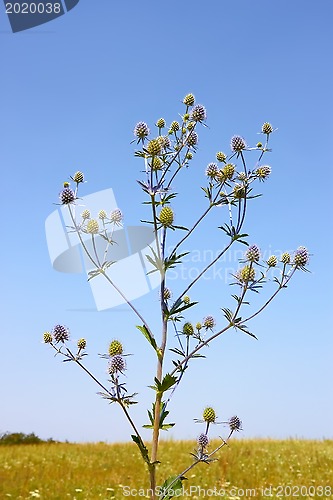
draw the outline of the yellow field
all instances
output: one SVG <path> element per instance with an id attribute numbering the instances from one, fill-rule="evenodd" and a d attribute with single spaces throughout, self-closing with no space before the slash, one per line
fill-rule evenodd
<path id="1" fill-rule="evenodd" d="M 39 498 L 44 500 L 85 499 L 106 499 L 144 498 L 148 484 L 146 480 L 145 469 L 134 444 L 63 444 L 0 446 L 0 499 L 26 499 Z M 188 480 L 184 484 L 185 491 L 176 498 L 223 498 L 227 499 L 252 498 L 333 498 L 333 441 L 314 441 L 292 440 L 283 441 L 263 440 L 235 440 L 219 452 L 219 461 L 210 465 L 200 464 L 188 473 Z M 190 453 L 195 446 L 195 442 L 166 441 L 161 443 L 160 454 L 162 464 L 159 469 L 159 484 L 169 475 L 179 472 L 191 463 Z"/>

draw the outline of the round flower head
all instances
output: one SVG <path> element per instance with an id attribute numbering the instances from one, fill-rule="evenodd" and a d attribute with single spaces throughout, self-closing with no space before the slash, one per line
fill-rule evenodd
<path id="1" fill-rule="evenodd" d="M 148 153 L 152 156 L 156 156 L 160 154 L 162 149 L 161 143 L 159 139 L 153 139 L 151 140 L 150 140 L 147 146 L 147 149 Z"/>
<path id="2" fill-rule="evenodd" d="M 244 172 L 240 172 L 237 177 L 238 179 L 239 180 L 243 182 L 244 181 L 246 181 L 247 177 L 246 173 Z"/>
<path id="3" fill-rule="evenodd" d="M 173 121 L 170 126 L 170 129 L 171 133 L 178 131 L 179 131 L 180 127 L 179 123 L 177 122 L 179 121 Z"/>
<path id="4" fill-rule="evenodd" d="M 245 188 L 243 185 L 239 184 L 235 184 L 234 187 L 233 192 L 233 196 L 238 199 L 243 198 L 244 198 L 246 193 Z"/>
<path id="5" fill-rule="evenodd" d="M 165 300 L 169 300 L 171 298 L 172 294 L 170 289 L 169 288 L 165 288 L 163 294 L 164 301 Z"/>
<path id="6" fill-rule="evenodd" d="M 216 419 L 216 414 L 214 409 L 210 407 L 207 407 L 203 412 L 203 420 L 208 423 L 214 423 Z"/>
<path id="7" fill-rule="evenodd" d="M 43 339 L 44 343 L 52 343 L 53 338 L 51 333 L 49 332 L 45 332 L 43 335 Z"/>
<path id="8" fill-rule="evenodd" d="M 247 266 L 245 266 L 237 272 L 236 277 L 241 283 L 246 283 L 250 281 L 254 281 L 255 277 L 255 270 L 253 267 Z"/>
<path id="9" fill-rule="evenodd" d="M 203 326 L 207 329 L 213 329 L 216 324 L 215 320 L 212 316 L 208 316 L 204 318 L 203 322 Z"/>
<path id="10" fill-rule="evenodd" d="M 236 152 L 239 152 L 247 148 L 245 140 L 240 136 L 233 136 L 230 144 L 232 150 Z"/>
<path id="11" fill-rule="evenodd" d="M 267 178 L 268 178 L 271 173 L 271 167 L 267 166 L 260 166 L 255 172 L 259 180 L 263 180 Z"/>
<path id="12" fill-rule="evenodd" d="M 184 97 L 183 102 L 186 106 L 193 106 L 195 102 L 195 98 L 193 94 L 188 94 Z"/>
<path id="13" fill-rule="evenodd" d="M 194 121 L 190 121 L 187 125 L 187 130 L 191 131 L 192 130 L 195 128 L 195 123 Z"/>
<path id="14" fill-rule="evenodd" d="M 168 206 L 164 206 L 161 210 L 159 216 L 159 220 L 161 224 L 165 227 L 170 227 L 172 224 L 174 220 L 174 214 L 172 209 Z"/>
<path id="15" fill-rule="evenodd" d="M 79 339 L 77 343 L 77 347 L 82 350 L 86 348 L 86 343 L 87 345 L 86 339 L 82 338 L 80 339 Z"/>
<path id="16" fill-rule="evenodd" d="M 186 322 L 183 326 L 183 334 L 189 336 L 193 335 L 194 331 L 193 326 L 190 322 Z"/>
<path id="17" fill-rule="evenodd" d="M 214 178 L 218 172 L 218 167 L 216 163 L 209 163 L 206 168 L 206 170 L 205 172 L 208 177 Z"/>
<path id="18" fill-rule="evenodd" d="M 237 416 L 234 416 L 229 419 L 228 424 L 231 431 L 237 431 L 241 430 L 242 422 Z"/>
<path id="19" fill-rule="evenodd" d="M 134 129 L 134 134 L 139 140 L 143 140 L 144 139 L 149 135 L 150 131 L 147 124 L 144 122 L 142 121 L 137 123 Z"/>
<path id="20" fill-rule="evenodd" d="M 80 183 L 84 182 L 84 174 L 80 171 L 78 171 L 74 174 L 73 179 L 77 184 Z"/>
<path id="21" fill-rule="evenodd" d="M 263 147 L 263 144 L 260 142 L 258 142 L 256 146 L 259 150 L 260 149 Z"/>
<path id="22" fill-rule="evenodd" d="M 166 149 L 170 148 L 171 144 L 169 137 L 165 136 L 159 136 L 157 139 L 158 143 L 159 142 L 161 149 Z"/>
<path id="23" fill-rule="evenodd" d="M 309 260 L 309 256 L 308 251 L 305 246 L 300 246 L 295 252 L 294 256 L 294 260 L 293 262 L 296 267 L 303 267 L 307 264 Z"/>
<path id="24" fill-rule="evenodd" d="M 199 447 L 205 448 L 207 447 L 209 443 L 209 439 L 207 435 L 205 433 L 201 433 L 197 439 L 197 443 Z"/>
<path id="25" fill-rule="evenodd" d="M 284 264 L 289 264 L 291 260 L 291 257 L 289 253 L 288 252 L 284 252 L 281 257 L 281 262 Z"/>
<path id="26" fill-rule="evenodd" d="M 203 122 L 206 118 L 206 110 L 204 106 L 200 104 L 197 104 L 197 105 L 193 107 L 190 117 L 192 121 L 197 122 Z"/>
<path id="27" fill-rule="evenodd" d="M 66 188 L 70 187 L 70 183 L 66 181 L 63 183 L 63 187 Z"/>
<path id="28" fill-rule="evenodd" d="M 90 217 L 90 211 L 87 209 L 85 209 L 82 213 L 81 215 L 82 219 L 89 219 Z"/>
<path id="29" fill-rule="evenodd" d="M 88 221 L 86 228 L 87 233 L 92 234 L 97 234 L 99 231 L 99 225 L 97 220 L 93 219 L 92 219 Z"/>
<path id="30" fill-rule="evenodd" d="M 186 155 L 186 159 L 189 160 L 190 160 L 194 157 L 193 156 L 192 152 L 189 151 Z"/>
<path id="31" fill-rule="evenodd" d="M 159 118 L 161 119 L 157 120 L 156 126 L 161 129 L 165 127 L 166 123 L 164 119 L 165 118 Z"/>
<path id="32" fill-rule="evenodd" d="M 105 210 L 100 210 L 98 213 L 98 218 L 102 220 L 104 220 L 107 216 L 107 214 Z"/>
<path id="33" fill-rule="evenodd" d="M 277 257 L 274 255 L 273 255 L 269 257 L 267 261 L 267 265 L 270 267 L 274 267 L 276 266 L 278 261 L 277 262 Z"/>
<path id="34" fill-rule="evenodd" d="M 69 204 L 74 202 L 75 200 L 75 194 L 73 190 L 68 187 L 62 190 L 59 196 L 62 205 L 63 204 Z"/>
<path id="35" fill-rule="evenodd" d="M 225 153 L 221 152 L 217 152 L 216 155 L 216 159 L 220 162 L 225 162 L 226 158 L 226 157 Z"/>
<path id="36" fill-rule="evenodd" d="M 108 352 L 111 357 L 116 355 L 120 355 L 123 354 L 123 347 L 122 343 L 118 340 L 112 340 L 109 346 Z"/>
<path id="37" fill-rule="evenodd" d="M 245 253 L 245 256 L 248 261 L 253 262 L 258 262 L 260 258 L 260 251 L 257 245 L 254 244 L 249 247 Z"/>
<path id="38" fill-rule="evenodd" d="M 156 171 L 162 169 L 163 164 L 159 157 L 156 157 L 156 156 L 152 158 L 150 166 L 152 170 Z"/>
<path id="39" fill-rule="evenodd" d="M 265 122 L 262 126 L 262 133 L 269 135 L 269 134 L 273 132 L 273 128 L 271 124 L 267 122 Z"/>
<path id="40" fill-rule="evenodd" d="M 197 145 L 198 141 L 198 134 L 196 132 L 192 131 L 188 136 L 186 140 L 188 146 L 193 146 Z"/>
<path id="41" fill-rule="evenodd" d="M 111 212 L 110 217 L 111 222 L 116 223 L 114 224 L 119 225 L 121 224 L 123 219 L 123 215 L 120 209 L 116 208 L 118 209 L 115 209 Z"/>
<path id="42" fill-rule="evenodd" d="M 187 296 L 184 296 L 182 300 L 183 300 L 183 301 L 187 306 L 190 302 L 190 297 L 186 295 Z"/>
<path id="43" fill-rule="evenodd" d="M 123 373 L 126 369 L 126 364 L 125 360 L 122 355 L 116 354 L 118 355 L 113 356 L 109 363 L 108 370 L 109 374 L 112 375 L 118 372 Z"/>
<path id="44" fill-rule="evenodd" d="M 221 171 L 223 177 L 230 180 L 233 176 L 235 171 L 235 165 L 230 163 L 228 164 L 226 164 L 224 168 Z"/>
<path id="45" fill-rule="evenodd" d="M 53 329 L 52 333 L 53 335 L 54 340 L 58 343 L 58 342 L 62 342 L 63 343 L 69 339 L 69 329 L 62 325 L 56 325 Z"/>

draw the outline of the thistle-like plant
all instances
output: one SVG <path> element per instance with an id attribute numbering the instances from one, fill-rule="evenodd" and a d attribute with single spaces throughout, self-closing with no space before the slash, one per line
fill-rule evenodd
<path id="1" fill-rule="evenodd" d="M 141 120 L 134 128 L 134 140 L 139 148 L 134 155 L 143 161 L 144 179 L 137 180 L 145 196 L 144 203 L 149 206 L 150 217 L 142 223 L 152 226 L 155 242 L 147 259 L 153 272 L 158 273 L 160 285 L 159 302 L 161 329 L 158 333 L 150 328 L 150 318 L 143 316 L 112 279 L 114 229 L 122 224 L 123 214 L 118 208 L 109 214 L 102 208 L 92 217 L 89 209 L 84 209 L 80 216 L 76 213 L 79 187 L 84 181 L 83 172 L 77 172 L 70 178 L 74 183 L 74 190 L 66 181 L 59 196 L 61 205 L 67 206 L 72 225 L 69 230 L 76 233 L 82 247 L 94 268 L 89 274 L 89 280 L 102 276 L 121 296 L 131 309 L 139 322 L 138 329 L 155 353 L 157 364 L 156 372 L 152 377 L 153 402 L 148 412 L 149 421 L 144 427 L 152 430 L 152 444 L 150 453 L 131 416 L 130 407 L 137 402 L 137 393 L 129 394 L 124 373 L 128 367 L 122 341 L 114 338 L 108 346 L 108 352 L 100 357 L 108 360 L 109 381 L 101 383 L 84 365 L 83 359 L 86 354 L 86 340 L 82 338 L 78 340 L 75 353 L 68 345 L 70 337 L 69 328 L 57 324 L 51 332 L 44 332 L 44 341 L 67 361 L 75 362 L 96 382 L 101 390 L 99 394 L 108 401 L 119 404 L 133 431 L 132 439 L 138 447 L 148 469 L 151 499 L 157 499 L 156 473 L 158 466 L 158 452 L 160 433 L 176 424 L 167 422 L 171 399 L 195 358 L 203 358 L 203 349 L 228 330 L 234 329 L 256 338 L 248 323 L 266 308 L 281 290 L 286 288 L 296 271 L 306 269 L 310 255 L 305 247 L 301 246 L 294 253 L 284 252 L 281 256 L 271 255 L 265 261 L 257 244 L 248 244 L 244 226 L 249 203 L 259 195 L 255 190 L 256 183 L 265 181 L 271 176 L 271 168 L 263 162 L 263 158 L 270 150 L 268 146 L 274 128 L 266 121 L 262 126 L 263 141 L 249 147 L 241 135 L 231 137 L 229 154 L 219 151 L 203 171 L 207 181 L 202 190 L 207 201 L 206 207 L 189 228 L 179 225 L 180 215 L 176 218 L 172 204 L 177 196 L 173 189 L 175 178 L 181 175 L 191 176 L 191 168 L 198 146 L 200 127 L 205 126 L 206 110 L 204 105 L 196 104 L 194 94 L 187 94 L 183 100 L 184 107 L 180 119 L 172 121 L 167 130 L 164 118 L 156 120 L 156 133 L 152 135 L 147 124 Z M 195 317 L 196 301 L 191 299 L 189 293 L 195 293 L 195 286 L 209 269 L 217 263 L 235 245 L 244 245 L 244 254 L 230 284 L 237 290 L 231 295 L 235 302 L 233 309 L 221 307 L 223 315 L 222 321 L 208 314 L 201 320 Z M 217 207 L 224 209 L 225 223 L 218 227 L 225 235 L 225 245 L 202 269 L 194 279 L 177 283 L 178 289 L 175 297 L 168 286 L 169 271 L 182 265 L 182 260 L 188 252 L 184 251 L 184 246 L 208 214 Z M 180 488 L 187 472 L 201 462 L 211 463 L 215 454 L 227 443 L 234 432 L 241 430 L 242 423 L 237 415 L 218 423 L 215 409 L 207 406 L 198 422 L 205 426 L 197 439 L 197 448 L 192 454 L 192 463 L 183 471 L 175 471 L 173 475 L 165 480 L 159 491 L 159 500 L 172 498 L 174 491 Z M 229 428 L 229 433 L 219 446 L 209 452 L 209 426 L 224 422 Z M 249 306 L 249 294 L 262 292 L 266 293 L 261 305 L 246 314 L 243 305 Z M 184 312 L 193 314 L 193 322 L 184 319 Z M 167 250 L 167 242 L 172 235 L 171 250 Z M 103 252 L 100 245 L 99 239 L 104 242 Z M 83 235 L 88 235 L 89 245 Z"/>

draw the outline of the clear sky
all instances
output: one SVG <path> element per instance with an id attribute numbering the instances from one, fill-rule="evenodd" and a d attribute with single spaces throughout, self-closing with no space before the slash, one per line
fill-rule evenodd
<path id="1" fill-rule="evenodd" d="M 83 170 L 87 180 L 82 195 L 112 187 L 127 225 L 135 225 L 148 214 L 137 180 L 142 177 L 142 163 L 134 157 L 133 126 L 141 119 L 152 127 L 161 115 L 169 122 L 177 118 L 184 95 L 191 91 L 207 109 L 207 127 L 200 131 L 199 151 L 192 165 L 175 184 L 180 195 L 176 210 L 177 224 L 189 224 L 205 205 L 202 190 L 205 168 L 219 150 L 228 151 L 231 136 L 240 134 L 255 145 L 262 123 L 269 120 L 278 129 L 272 137 L 273 152 L 266 158 L 273 170 L 270 179 L 259 187 L 264 196 L 252 202 L 244 229 L 265 253 L 307 246 L 311 254 L 310 273 L 298 272 L 291 284 L 251 326 L 259 341 L 231 331 L 206 350 L 207 359 L 194 362 L 168 410 L 177 425 L 166 437 L 193 438 L 202 430 L 193 423 L 206 405 L 213 405 L 222 421 L 236 414 L 243 420 L 243 437 L 333 438 L 332 365 L 333 346 L 330 314 L 332 310 L 331 233 L 332 56 L 332 2 L 238 0 L 145 2 L 98 0 L 81 0 L 72 11 L 43 26 L 13 34 L 3 9 L 0 5 L 1 73 L 0 113 L 1 215 L 1 290 L 0 431 L 34 432 L 43 438 L 77 441 L 127 441 L 130 431 L 119 410 L 97 397 L 97 387 L 72 363 L 62 363 L 42 341 L 42 333 L 59 323 L 69 326 L 73 339 L 85 337 L 88 343 L 87 366 L 107 384 L 106 361 L 99 358 L 113 338 L 121 338 L 127 351 L 134 354 L 128 361 L 127 381 L 130 391 L 139 392 L 140 404 L 132 411 L 139 425 L 147 422 L 145 411 L 153 395 L 150 389 L 155 363 L 153 353 L 135 327 L 137 320 L 125 305 L 97 313 L 85 274 L 62 274 L 51 268 L 44 227 L 46 217 L 55 209 L 62 183 L 77 170 Z M 185 319 L 196 322 L 209 313 L 223 326 L 221 307 L 230 306 L 232 290 L 223 279 L 210 277 L 190 293 L 192 298 L 201 302 Z M 200 258 L 220 247 L 224 235 L 216 228 L 226 220 L 221 208 L 216 210 L 203 230 L 188 243 Z M 159 302 L 156 290 L 134 302 L 141 314 L 149 316 Z M 192 258 L 185 269 L 197 266 Z M 213 428 L 216 436 L 224 431 L 219 427 Z"/>

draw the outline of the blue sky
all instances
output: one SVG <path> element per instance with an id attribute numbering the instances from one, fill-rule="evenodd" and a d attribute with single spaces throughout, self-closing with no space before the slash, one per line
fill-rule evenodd
<path id="1" fill-rule="evenodd" d="M 252 328 L 259 340 L 229 331 L 207 350 L 207 360 L 196 360 L 170 406 L 170 419 L 178 424 L 166 437 L 192 438 L 202 431 L 192 420 L 200 417 L 204 407 L 212 404 L 223 421 L 236 413 L 243 421 L 243 437 L 277 437 L 332 438 L 333 407 L 331 370 L 333 345 L 329 314 L 332 309 L 331 234 L 330 205 L 332 118 L 332 2 L 295 1 L 291 2 L 233 1 L 146 3 L 81 0 L 71 12 L 49 23 L 29 31 L 12 34 L 2 6 L 0 11 L 1 71 L 0 117 L 1 207 L 2 312 L 0 377 L 0 431 L 34 432 L 44 438 L 77 441 L 109 441 L 128 440 L 130 430 L 119 411 L 96 396 L 97 387 L 71 363 L 62 364 L 41 341 L 43 332 L 57 323 L 68 325 L 74 340 L 84 336 L 88 342 L 87 366 L 103 381 L 107 381 L 106 364 L 96 354 L 106 351 L 109 341 L 119 337 L 132 355 L 128 362 L 127 381 L 130 391 L 139 392 L 140 404 L 132 411 L 139 425 L 146 423 L 145 409 L 150 403 L 152 378 L 156 360 L 135 327 L 137 320 L 125 306 L 97 313 L 85 274 L 63 274 L 51 269 L 44 230 L 45 218 L 53 211 L 63 182 L 78 169 L 83 171 L 88 182 L 82 187 L 85 195 L 111 187 L 128 225 L 135 225 L 148 214 L 137 181 L 143 166 L 133 155 L 136 146 L 130 145 L 134 124 L 142 119 L 152 127 L 161 115 L 170 123 L 182 110 L 181 99 L 190 91 L 207 109 L 207 127 L 200 131 L 199 151 L 192 165 L 175 184 L 180 195 L 176 207 L 176 223 L 188 225 L 205 205 L 201 190 L 205 168 L 219 150 L 228 151 L 231 136 L 242 134 L 251 145 L 257 143 L 262 122 L 269 121 L 278 129 L 272 137 L 273 152 L 266 158 L 273 171 L 270 180 L 260 186 L 263 197 L 253 201 L 244 230 L 265 251 L 292 250 L 303 244 L 311 251 L 310 273 L 300 273 L 268 309 L 253 321 Z M 221 307 L 230 306 L 232 289 L 218 279 L 208 278 L 190 294 L 201 303 L 185 319 L 196 322 L 211 313 L 222 327 Z M 217 227 L 225 221 L 222 209 L 217 209 L 189 246 L 201 256 L 220 247 L 223 236 Z M 142 314 L 149 317 L 154 306 L 158 307 L 158 294 L 156 290 L 134 302 Z M 212 432 L 220 435 L 223 429 L 215 427 Z"/>

